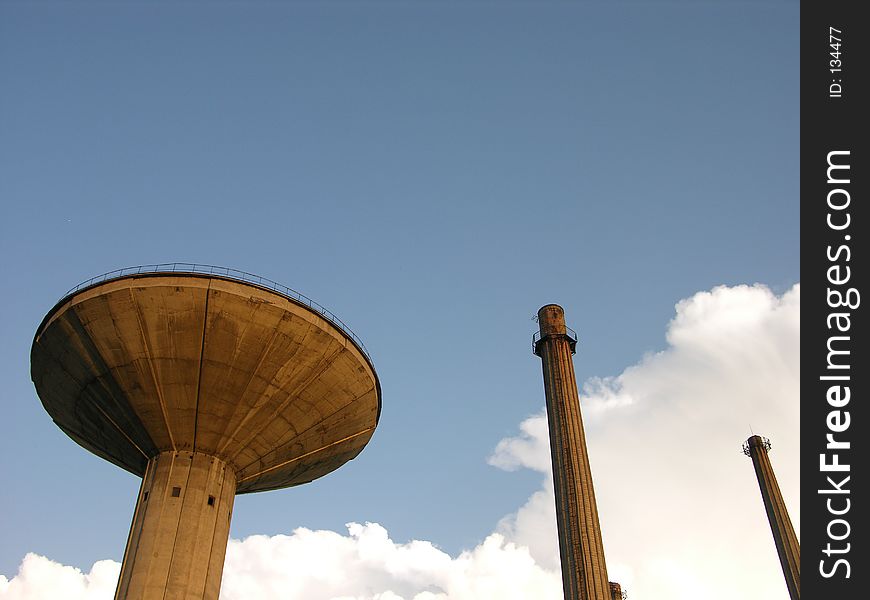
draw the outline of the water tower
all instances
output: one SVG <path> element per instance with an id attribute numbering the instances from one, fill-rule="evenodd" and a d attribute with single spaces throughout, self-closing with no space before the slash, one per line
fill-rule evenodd
<path id="1" fill-rule="evenodd" d="M 218 599 L 234 495 L 305 484 L 332 471 L 359 454 L 372 436 L 380 415 L 381 390 L 373 364 L 361 341 L 332 313 L 303 295 L 265 279 L 229 269 L 188 264 L 172 264 L 124 269 L 95 278 L 73 289 L 50 310 L 36 332 L 31 353 L 31 376 L 46 411 L 68 436 L 91 452 L 143 478 L 122 565 L 116 599 Z"/>

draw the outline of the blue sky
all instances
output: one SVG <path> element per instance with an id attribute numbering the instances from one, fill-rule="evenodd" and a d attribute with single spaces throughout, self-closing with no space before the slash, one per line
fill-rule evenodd
<path id="1" fill-rule="evenodd" d="M 3 254 L 2 371 L 5 416 L 0 427 L 2 543 L 0 573 L 12 578 L 27 551 L 87 570 L 97 559 L 121 560 L 139 480 L 85 452 L 64 436 L 43 411 L 29 378 L 29 348 L 38 322 L 65 290 L 94 275 L 124 266 L 177 260 L 222 265 L 257 273 L 297 289 L 330 308 L 355 330 L 372 353 L 383 387 L 383 415 L 374 440 L 357 460 L 310 486 L 238 498 L 230 536 L 288 533 L 299 526 L 343 532 L 345 522 L 379 522 L 396 541 L 429 540 L 451 555 L 474 547 L 539 487 L 535 471 L 504 472 L 486 463 L 497 444 L 544 404 L 539 361 L 530 352 L 534 313 L 543 303 L 559 302 L 582 339 L 576 359 L 577 379 L 617 376 L 648 353 L 667 349 L 665 333 L 677 302 L 718 285 L 763 284 L 779 296 L 799 282 L 798 2 L 323 2 L 2 2 L 0 9 L 0 250 Z M 749 431 L 734 433 L 736 449 Z"/>

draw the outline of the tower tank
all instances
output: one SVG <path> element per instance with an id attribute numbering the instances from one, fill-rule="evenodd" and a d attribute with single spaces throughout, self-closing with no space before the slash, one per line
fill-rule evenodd
<path id="1" fill-rule="evenodd" d="M 31 376 L 45 410 L 67 435 L 87 450 L 142 478 L 115 599 L 218 599 L 234 495 L 295 486 L 313 481 L 356 457 L 372 437 L 380 417 L 381 391 L 375 368 L 362 342 L 335 315 L 303 295 L 265 279 L 232 269 L 179 263 L 120 270 L 92 279 L 71 290 L 49 311 L 36 332 L 31 352 Z"/>

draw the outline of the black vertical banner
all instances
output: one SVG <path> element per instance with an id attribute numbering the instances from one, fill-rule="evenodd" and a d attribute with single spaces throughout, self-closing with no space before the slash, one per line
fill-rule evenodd
<path id="1" fill-rule="evenodd" d="M 870 292 L 866 285 L 870 262 L 867 251 L 870 234 L 868 130 L 865 124 L 870 118 L 870 98 L 867 93 L 870 65 L 867 54 L 870 20 L 858 18 L 861 3 L 832 0 L 801 3 L 801 168 L 801 276 L 802 298 L 801 331 L 801 582 L 804 598 L 815 599 L 866 597 L 868 586 L 868 545 L 867 518 L 870 481 L 865 461 L 857 456 L 870 454 L 870 414 L 865 406 L 870 400 L 870 361 L 868 352 Z"/>

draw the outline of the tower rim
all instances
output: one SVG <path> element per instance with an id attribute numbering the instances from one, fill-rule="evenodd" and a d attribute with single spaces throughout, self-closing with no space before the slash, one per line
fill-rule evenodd
<path id="1" fill-rule="evenodd" d="M 363 355 L 374 371 L 374 360 L 362 341 L 347 324 L 326 307 L 307 296 L 289 287 L 267 278 L 233 268 L 197 263 L 158 263 L 126 267 L 106 272 L 88 279 L 68 290 L 45 315 L 37 329 L 33 340 L 37 339 L 57 311 L 76 295 L 107 282 L 120 280 L 164 276 L 191 276 L 195 277 L 221 279 L 245 284 L 274 293 L 290 301 L 313 311 L 328 321 L 346 336 Z"/>

